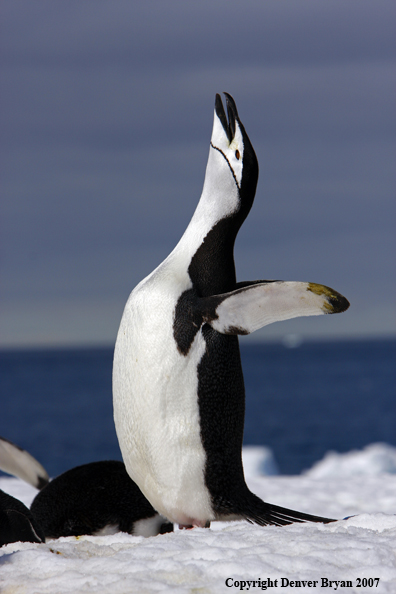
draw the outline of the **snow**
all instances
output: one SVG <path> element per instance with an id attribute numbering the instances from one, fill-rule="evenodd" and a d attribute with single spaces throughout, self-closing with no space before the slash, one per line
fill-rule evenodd
<path id="1" fill-rule="evenodd" d="M 268 587 L 268 592 L 349 592 L 396 593 L 396 481 L 395 466 L 390 463 L 396 453 L 396 449 L 384 444 L 376 444 L 361 451 L 339 455 L 329 454 L 309 471 L 299 476 L 260 476 L 267 461 L 273 459 L 271 452 L 255 448 L 244 452 L 247 481 L 251 489 L 266 501 L 307 512 L 338 518 L 353 517 L 330 524 L 295 524 L 284 527 L 261 527 L 242 522 L 212 524 L 210 529 L 177 530 L 173 533 L 148 538 L 136 537 L 121 533 L 109 536 L 68 537 L 50 541 L 44 544 L 13 543 L 0 548 L 0 591 L 4 594 L 53 594 L 93 592 L 99 594 L 175 592 L 181 593 L 257 592 Z M 36 491 L 18 479 L 0 478 L 0 487 L 29 505 Z M 356 578 L 379 579 L 379 583 L 368 581 L 360 588 Z"/>

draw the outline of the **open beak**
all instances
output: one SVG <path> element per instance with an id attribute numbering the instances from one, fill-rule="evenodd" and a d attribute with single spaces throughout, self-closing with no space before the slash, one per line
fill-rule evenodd
<path id="1" fill-rule="evenodd" d="M 226 116 L 221 97 L 219 94 L 216 94 L 215 105 L 215 110 L 218 117 L 221 123 L 229 141 L 230 144 L 234 138 L 235 134 L 235 123 L 238 118 L 237 108 L 234 99 L 228 93 L 224 93 L 226 99 L 228 118 L 228 122 Z"/>

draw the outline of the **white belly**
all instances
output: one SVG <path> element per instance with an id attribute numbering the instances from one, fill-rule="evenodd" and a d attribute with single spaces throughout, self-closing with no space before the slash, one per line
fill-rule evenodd
<path id="1" fill-rule="evenodd" d="M 187 277 L 177 286 L 174 281 L 167 283 L 165 278 L 158 282 L 161 270 L 157 270 L 138 286 L 131 295 L 125 308 L 117 339 L 114 357 L 113 378 L 114 418 L 123 459 L 129 474 L 156 510 L 171 521 L 181 524 L 202 523 L 215 518 L 209 494 L 204 482 L 205 454 L 201 441 L 197 392 L 198 381 L 197 366 L 205 351 L 205 343 L 200 331 L 196 336 L 187 357 L 179 354 L 173 335 L 173 318 L 176 301 L 182 291 L 191 287 Z"/>

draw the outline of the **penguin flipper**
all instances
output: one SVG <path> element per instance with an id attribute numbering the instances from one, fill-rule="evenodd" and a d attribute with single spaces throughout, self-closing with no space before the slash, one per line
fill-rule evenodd
<path id="1" fill-rule="evenodd" d="M 0 437 L 0 470 L 19 478 L 39 489 L 43 488 L 49 481 L 49 476 L 41 464 L 32 456 L 29 453 L 5 438 Z"/>
<path id="2" fill-rule="evenodd" d="M 337 292 L 326 286 L 313 283 L 288 281 L 257 281 L 250 283 L 240 283 L 237 289 L 229 293 L 214 296 L 209 298 L 216 304 L 210 315 L 204 320 L 221 334 L 245 335 L 271 323 L 297 317 L 339 313 L 345 311 L 349 306 L 347 299 Z"/>

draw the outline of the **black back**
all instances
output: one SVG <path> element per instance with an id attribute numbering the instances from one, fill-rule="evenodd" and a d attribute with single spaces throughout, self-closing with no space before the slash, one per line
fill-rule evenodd
<path id="1" fill-rule="evenodd" d="M 74 468 L 57 477 L 39 492 L 31 506 L 31 511 L 42 527 L 46 537 L 55 538 L 62 536 L 77 536 L 85 534 L 93 534 L 108 525 L 116 525 L 120 531 L 133 533 L 133 524 L 137 521 L 155 516 L 157 513 L 128 474 L 123 463 L 118 461 L 101 461 L 87 464 Z M 162 532 L 170 531 L 174 527 L 169 524 Z"/>
<path id="2" fill-rule="evenodd" d="M 198 367 L 198 399 L 202 441 L 206 454 L 205 481 L 212 498 L 212 503 L 216 512 L 220 514 L 238 513 L 234 505 L 248 492 L 244 479 L 241 456 L 243 436 L 245 405 L 245 390 L 239 348 L 238 337 L 220 334 L 205 323 L 202 330 L 206 345 L 206 351 Z M 216 111 L 229 139 L 233 139 L 236 120 L 242 132 L 244 142 L 243 171 L 239 192 L 239 207 L 237 211 L 224 217 L 211 229 L 192 259 L 188 271 L 196 297 L 206 297 L 236 290 L 236 277 L 233 251 L 237 233 L 248 214 L 253 203 L 258 179 L 258 162 L 252 145 L 239 119 L 234 101 L 227 95 L 229 123 L 227 123 L 220 98 L 216 97 Z"/>

